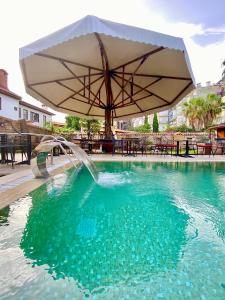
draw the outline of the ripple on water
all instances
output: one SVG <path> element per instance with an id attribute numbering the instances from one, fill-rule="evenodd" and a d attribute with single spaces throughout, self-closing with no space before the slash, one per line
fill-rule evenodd
<path id="1" fill-rule="evenodd" d="M 0 292 L 0 299 L 91 299 L 95 300 L 138 299 L 205 299 L 209 300 L 224 299 L 225 288 L 224 275 L 225 271 L 224 266 L 225 255 L 224 248 L 225 233 L 224 228 L 224 188 L 225 168 L 219 173 L 209 165 L 180 164 L 138 163 L 121 163 L 103 164 L 99 177 L 99 186 L 94 182 L 86 169 L 82 168 L 77 175 L 70 171 L 68 176 L 60 175 L 34 191 L 27 197 L 16 202 L 9 207 L 0 211 L 0 287 L 3 282 Z"/>
<path id="2" fill-rule="evenodd" d="M 101 172 L 100 174 L 99 172 L 98 183 L 98 184 L 104 187 L 112 187 L 120 185 L 125 185 L 123 184 L 131 183 L 131 179 L 130 177 L 131 173 L 130 172 L 116 173 Z"/>

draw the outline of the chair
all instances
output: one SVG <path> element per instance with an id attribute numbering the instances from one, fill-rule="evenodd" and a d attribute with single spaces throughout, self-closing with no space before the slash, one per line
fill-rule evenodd
<path id="1" fill-rule="evenodd" d="M 113 148 L 112 155 L 117 154 L 115 153 L 119 153 L 123 155 L 124 151 L 124 144 L 123 140 L 115 140 L 117 139 L 113 140 Z"/>
<path id="2" fill-rule="evenodd" d="M 168 154 L 172 155 L 174 150 L 177 149 L 177 145 L 176 145 L 171 137 L 167 136 L 162 136 L 159 143 L 156 143 L 154 146 L 154 152 L 157 152 L 155 153 L 163 155 L 168 155 Z"/>
<path id="3" fill-rule="evenodd" d="M 13 140 L 10 138 L 5 134 L 4 134 L 0 136 L 0 148 L 1 158 L 0 162 L 8 164 L 10 161 L 13 169 L 14 167 L 15 152 Z"/>
<path id="4" fill-rule="evenodd" d="M 14 138 L 14 147 L 15 145 L 14 152 L 14 157 L 17 152 L 20 152 L 22 157 L 21 159 L 21 163 L 26 163 L 30 164 L 31 156 L 32 147 L 31 146 L 31 136 L 29 135 L 15 135 Z M 25 161 L 24 159 L 25 157 Z"/>
<path id="5" fill-rule="evenodd" d="M 217 154 L 219 154 L 224 155 L 225 149 L 225 142 L 220 142 L 216 141 L 212 143 L 212 152 L 213 156 Z"/>
<path id="6" fill-rule="evenodd" d="M 191 150 L 193 154 L 194 153 L 196 156 L 197 152 L 197 143 L 195 138 L 188 138 L 189 141 L 188 142 L 189 153 Z"/>
<path id="7" fill-rule="evenodd" d="M 203 155 L 206 154 L 204 155 L 209 155 L 209 157 L 212 153 L 212 143 L 198 143 L 196 144 L 197 148 L 197 155 L 199 155 L 199 150 L 201 150 Z"/>

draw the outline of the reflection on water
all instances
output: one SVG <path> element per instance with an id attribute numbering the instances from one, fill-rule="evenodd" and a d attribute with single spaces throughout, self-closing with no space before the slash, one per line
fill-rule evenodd
<path id="1" fill-rule="evenodd" d="M 29 211 L 24 209 L 26 202 L 22 201 L 11 206 L 7 223 L 10 226 L 0 226 L 0 282 L 6 283 L 0 293 L 7 299 L 33 299 L 52 299 L 53 295 L 55 299 L 84 299 L 89 296 L 93 299 L 194 299 L 224 299 L 225 250 L 224 235 L 225 223 L 225 195 L 224 191 L 225 171 L 225 164 L 189 163 L 124 163 L 99 163 L 101 185 L 96 185 L 85 169 L 71 175 L 66 174 L 58 176 L 32 193 L 29 198 L 32 202 Z M 26 211 L 26 225 L 22 222 L 17 230 L 18 225 L 15 221 L 21 211 Z M 10 268 L 5 266 L 14 265 L 14 272 L 10 274 Z"/>
<path id="2" fill-rule="evenodd" d="M 10 210 L 9 206 L 6 207 L 2 209 L 0 209 L 0 225 L 4 224 L 7 225 L 8 223 L 8 218 Z"/>

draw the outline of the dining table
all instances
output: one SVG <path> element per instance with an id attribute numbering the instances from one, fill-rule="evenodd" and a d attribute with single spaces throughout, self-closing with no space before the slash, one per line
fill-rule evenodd
<path id="1" fill-rule="evenodd" d="M 138 138 L 123 138 L 122 141 L 123 145 L 122 149 L 125 150 L 125 155 L 123 152 L 122 155 L 127 156 L 136 156 L 137 152 L 137 144 L 139 140 Z"/>

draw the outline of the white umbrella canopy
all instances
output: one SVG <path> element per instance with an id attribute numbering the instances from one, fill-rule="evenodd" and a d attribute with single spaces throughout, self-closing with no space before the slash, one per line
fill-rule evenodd
<path id="1" fill-rule="evenodd" d="M 147 30 L 108 21 L 92 16 L 87 16 L 79 21 L 20 49 L 20 63 L 27 93 L 55 110 L 82 117 L 90 118 L 105 119 L 106 136 L 110 136 L 113 119 L 126 119 L 141 116 L 168 109 L 178 102 L 194 88 L 194 79 L 185 46 L 182 39 Z"/>

